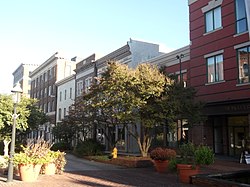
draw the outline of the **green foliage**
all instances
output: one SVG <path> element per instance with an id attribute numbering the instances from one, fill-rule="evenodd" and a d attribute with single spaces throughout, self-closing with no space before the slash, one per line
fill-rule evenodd
<path id="1" fill-rule="evenodd" d="M 181 163 L 192 164 L 194 163 L 194 156 L 196 149 L 195 145 L 192 143 L 188 142 L 188 143 L 183 144 L 180 146 L 181 162 Z"/>
<path id="2" fill-rule="evenodd" d="M 22 97 L 21 101 L 22 102 L 18 103 L 16 111 L 17 111 L 18 117 L 16 120 L 17 135 L 21 133 L 22 133 L 28 129 L 35 129 L 39 125 L 45 122 L 46 120 L 45 114 L 36 106 L 35 105 L 37 101 L 33 99 Z M 0 135 L 1 133 L 0 139 L 5 139 L 9 137 L 11 133 L 12 129 L 13 119 L 12 117 L 14 109 L 14 106 L 11 95 L 1 95 L 0 93 Z"/>
<path id="3" fill-rule="evenodd" d="M 214 163 L 214 155 L 213 151 L 210 147 L 202 145 L 201 146 L 197 146 L 199 147 L 195 150 L 194 154 L 195 162 L 197 165 L 209 165 L 213 163 Z"/>
<path id="4" fill-rule="evenodd" d="M 81 157 L 83 156 L 87 156 L 102 155 L 104 150 L 104 146 L 99 143 L 95 141 L 90 139 L 91 140 L 82 141 L 84 142 L 79 142 L 74 151 L 74 153 Z"/>
<path id="5" fill-rule="evenodd" d="M 46 157 L 48 153 L 50 150 L 51 145 L 45 141 L 41 140 L 36 141 L 38 142 L 32 142 L 30 143 L 26 146 L 22 146 L 23 150 L 19 153 L 16 153 L 14 156 L 14 163 L 18 165 L 19 164 L 26 164 L 31 163 L 38 164 L 42 164 L 46 162 Z"/>

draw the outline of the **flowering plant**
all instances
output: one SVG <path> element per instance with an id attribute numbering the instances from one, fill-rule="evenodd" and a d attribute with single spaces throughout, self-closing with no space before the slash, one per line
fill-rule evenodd
<path id="1" fill-rule="evenodd" d="M 154 160 L 159 160 L 161 161 L 168 160 L 172 159 L 176 157 L 176 151 L 172 149 L 158 147 L 154 149 L 150 152 L 150 157 Z"/>

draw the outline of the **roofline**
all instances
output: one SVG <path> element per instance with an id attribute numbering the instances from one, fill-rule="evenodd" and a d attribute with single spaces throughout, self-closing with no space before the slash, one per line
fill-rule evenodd
<path id="1" fill-rule="evenodd" d="M 45 67 L 51 62 L 56 59 L 61 58 L 63 58 L 58 56 L 58 52 L 57 52 L 55 53 L 43 63 L 37 68 L 33 71 L 32 72 L 30 75 L 30 77 L 34 76 L 35 74 Z"/>

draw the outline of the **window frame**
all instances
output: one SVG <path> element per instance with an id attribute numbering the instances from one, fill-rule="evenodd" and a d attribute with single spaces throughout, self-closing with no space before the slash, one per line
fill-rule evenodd
<path id="1" fill-rule="evenodd" d="M 214 31 L 222 27 L 222 10 L 221 6 L 218 6 L 204 13 L 205 25 L 205 33 L 209 33 Z M 220 25 L 217 27 L 215 27 L 215 20 L 217 20 L 215 17 L 215 10 L 218 10 L 216 9 L 220 9 Z M 211 25 L 212 23 L 212 28 L 211 30 L 207 30 L 208 26 L 207 28 L 207 17 L 208 13 L 212 13 L 212 21 Z"/>
<path id="2" fill-rule="evenodd" d="M 235 7 L 235 32 L 236 34 L 240 34 L 248 31 L 249 30 L 247 20 L 246 5 L 244 0 L 241 1 L 244 3 L 244 9 L 245 7 L 244 11 L 245 17 L 241 18 L 238 19 L 237 16 L 237 11 L 238 13 L 237 9 L 238 11 L 237 5 L 237 1 L 238 1 L 240 0 L 236 0 L 234 1 Z M 245 24 L 246 30 L 242 31 L 239 31 L 238 24 L 236 23 L 242 22 L 240 21 L 245 20 Z"/>
<path id="3" fill-rule="evenodd" d="M 250 82 L 250 44 L 249 46 L 245 46 L 245 47 L 238 48 L 236 52 L 237 52 L 237 63 L 238 75 L 238 79 L 237 77 L 238 81 L 238 84 L 249 84 Z M 247 76 L 240 78 L 240 62 L 239 57 L 240 59 L 239 55 L 239 51 L 242 50 L 242 52 L 245 48 L 248 54 L 247 57 L 248 73 L 248 81 L 246 82 L 242 82 L 241 80 L 246 77 L 247 77 Z M 244 69 L 243 72 L 244 74 Z"/>
<path id="4" fill-rule="evenodd" d="M 220 82 L 224 81 L 224 67 L 224 63 L 223 54 L 217 54 L 212 56 L 206 57 L 206 61 L 207 77 L 207 84 L 211 84 Z M 212 80 L 209 78 L 209 70 L 208 61 L 209 59 L 213 59 L 213 63 L 214 75 L 214 81 L 210 81 Z M 223 75 L 222 73 L 221 77 L 222 75 L 222 79 L 220 79 L 220 76 L 219 72 L 221 72 L 217 70 L 217 66 L 219 63 L 222 63 L 222 71 Z M 217 62 L 217 59 L 220 55 L 222 59 L 222 61 L 220 62 L 221 61 Z"/>

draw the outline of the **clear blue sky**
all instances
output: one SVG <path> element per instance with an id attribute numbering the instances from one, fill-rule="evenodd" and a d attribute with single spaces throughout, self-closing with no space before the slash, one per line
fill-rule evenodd
<path id="1" fill-rule="evenodd" d="M 41 64 L 57 51 L 61 51 L 65 53 L 66 57 L 70 58 L 74 56 L 78 56 L 84 58 L 94 53 L 105 55 L 125 45 L 129 38 L 143 41 L 156 43 L 161 45 L 162 51 L 170 51 L 184 46 L 189 44 L 189 25 L 188 0 L 103 0 L 2 0 L 0 3 L 0 57 L 1 62 L 0 75 L 0 93 L 7 93 L 11 90 L 13 82 L 12 72 L 22 63 L 28 63 Z"/>

